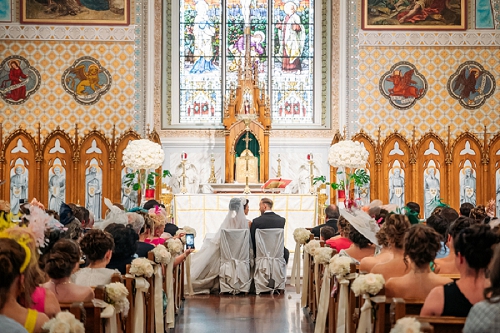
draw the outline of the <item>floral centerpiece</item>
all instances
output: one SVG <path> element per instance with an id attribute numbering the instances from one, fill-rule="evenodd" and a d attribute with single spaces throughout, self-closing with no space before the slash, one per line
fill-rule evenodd
<path id="1" fill-rule="evenodd" d="M 397 320 L 394 326 L 391 330 L 390 333 L 420 333 L 421 331 L 421 325 L 419 321 L 415 318 L 413 317 L 405 317 Z"/>
<path id="2" fill-rule="evenodd" d="M 353 282 L 351 288 L 354 293 L 357 296 L 365 294 L 375 295 L 384 287 L 385 281 L 381 274 L 376 274 L 370 273 L 368 274 L 363 274 L 358 276 Z"/>
<path id="3" fill-rule="evenodd" d="M 72 313 L 67 311 L 63 312 L 59 312 L 55 317 L 51 319 L 42 326 L 42 329 L 50 333 L 85 333 L 85 329 L 83 323 L 76 319 Z"/>
<path id="4" fill-rule="evenodd" d="M 172 256 L 176 256 L 183 252 L 183 248 L 184 248 L 183 244 L 181 240 L 177 238 L 171 238 L 167 243 L 167 247 L 170 252 Z"/>
<path id="5" fill-rule="evenodd" d="M 146 189 L 150 179 L 154 186 L 154 175 L 148 174 L 148 169 L 156 169 L 162 166 L 164 159 L 164 152 L 160 144 L 155 143 L 147 139 L 142 139 L 138 140 L 131 140 L 123 152 L 123 162 L 125 166 L 134 170 L 134 172 L 126 176 L 132 184 L 137 174 L 140 183 L 134 184 L 134 190 L 141 190 L 142 195 L 141 202 L 144 203 L 146 196 Z"/>
<path id="6" fill-rule="evenodd" d="M 129 293 L 127 289 L 123 283 L 118 282 L 114 283 L 111 283 L 105 286 L 107 298 L 108 303 L 112 304 L 115 307 L 116 313 L 122 313 L 126 316 L 128 313 L 130 305 L 127 297 Z"/>
<path id="7" fill-rule="evenodd" d="M 151 263 L 148 259 L 144 258 L 137 258 L 132 261 L 130 269 L 130 274 L 137 276 L 151 277 L 153 275 L 154 271 L 153 267 Z"/>
<path id="8" fill-rule="evenodd" d="M 352 262 L 350 258 L 346 256 L 340 256 L 337 254 L 331 258 L 329 263 L 330 273 L 338 277 L 343 277 L 349 274 L 350 272 L 351 262 Z"/>
<path id="9" fill-rule="evenodd" d="M 307 254 L 308 253 L 313 256 L 314 256 L 316 249 L 320 248 L 320 241 L 316 240 L 311 240 L 304 246 L 304 250 Z"/>
<path id="10" fill-rule="evenodd" d="M 303 245 L 307 243 L 310 239 L 311 232 L 308 230 L 304 228 L 296 228 L 293 233 L 294 241 L 295 239 L 296 243 Z"/>
<path id="11" fill-rule="evenodd" d="M 370 177 L 363 168 L 365 167 L 368 160 L 369 153 L 361 143 L 350 140 L 344 140 L 334 144 L 330 147 L 328 160 L 330 165 L 338 169 L 337 174 L 345 174 L 345 180 L 340 180 L 339 183 L 333 183 L 329 185 L 335 190 L 345 190 L 345 201 L 346 207 L 350 208 L 353 204 L 349 199 L 350 184 L 354 181 L 354 185 L 360 187 L 366 184 L 370 181 Z"/>
<path id="12" fill-rule="evenodd" d="M 172 255 L 171 254 L 163 244 L 158 244 L 152 251 L 154 255 L 155 262 L 161 264 L 167 265 L 170 263 Z"/>

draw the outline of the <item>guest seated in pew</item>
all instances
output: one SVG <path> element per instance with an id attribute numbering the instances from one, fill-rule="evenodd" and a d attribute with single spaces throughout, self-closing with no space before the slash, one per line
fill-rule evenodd
<path id="1" fill-rule="evenodd" d="M 338 222 L 338 231 L 339 235 L 329 239 L 325 241 L 326 244 L 337 251 L 337 254 L 340 250 L 344 249 L 348 249 L 352 244 L 352 242 L 346 237 L 349 233 L 348 224 L 347 220 L 343 217 L 339 217 Z"/>
<path id="2" fill-rule="evenodd" d="M 449 249 L 450 253 L 447 257 L 435 260 L 435 273 L 440 274 L 459 274 L 458 268 L 455 263 L 456 259 L 454 245 L 454 240 L 462 230 L 469 227 L 474 223 L 472 219 L 465 217 L 461 216 L 452 223 L 448 229 L 446 239 L 446 245 Z"/>
<path id="3" fill-rule="evenodd" d="M 347 210 L 341 209 L 341 216 L 345 217 L 349 224 L 349 231 L 348 236 L 349 240 L 353 242 L 351 246 L 347 249 L 339 251 L 339 255 L 350 257 L 354 264 L 358 264 L 363 258 L 367 257 L 374 256 L 377 244 L 376 233 L 379 229 L 379 228 L 375 220 L 366 213 L 360 210 L 349 212 Z"/>
<path id="4" fill-rule="evenodd" d="M 444 258 L 448 256 L 450 252 L 448 247 L 446 245 L 446 239 L 447 231 L 450 226 L 452 222 L 449 223 L 446 219 L 441 216 L 441 214 L 436 214 L 428 217 L 426 221 L 426 225 L 432 228 L 439 234 L 440 234 L 441 238 L 440 245 L 441 243 L 441 248 L 437 255 L 436 254 L 436 259 Z"/>
<path id="5" fill-rule="evenodd" d="M 50 319 L 46 315 L 35 310 L 23 307 L 18 301 L 24 286 L 26 270 L 30 263 L 32 254 L 27 245 L 10 238 L 0 238 L 0 323 L 1 331 L 10 333 L 25 332 L 35 333 L 42 332 L 42 325 Z M 9 237 L 7 234 L 3 237 Z"/>
<path id="6" fill-rule="evenodd" d="M 404 262 L 404 242 L 405 236 L 411 225 L 407 216 L 400 214 L 391 214 L 386 219 L 379 232 L 385 233 L 385 237 L 387 238 L 388 248 L 391 254 L 390 259 L 384 262 L 384 256 L 370 271 L 371 273 L 382 274 L 386 282 L 393 277 L 399 277 L 404 275 L 409 272 L 409 267 Z M 379 257 L 369 258 L 373 260 Z M 365 268 L 360 266 L 360 270 Z"/>
<path id="7" fill-rule="evenodd" d="M 114 242 L 114 249 L 110 260 L 106 267 L 110 269 L 117 269 L 122 275 L 126 275 L 126 265 L 130 264 L 132 260 L 136 258 L 137 244 L 139 237 L 130 225 L 112 223 L 103 231 L 109 232 L 113 238 Z"/>
<path id="8" fill-rule="evenodd" d="M 314 237 L 320 237 L 320 231 L 324 226 L 328 226 L 333 228 L 336 234 L 338 232 L 338 228 L 337 223 L 340 215 L 339 214 L 339 209 L 336 205 L 332 204 L 328 206 L 327 206 L 325 210 L 325 215 L 326 219 L 325 223 L 317 226 L 311 229 L 311 233 L 313 233 Z"/>
<path id="9" fill-rule="evenodd" d="M 331 227 L 327 226 L 325 226 L 320 229 L 320 240 L 326 241 L 334 237 L 336 233 L 335 229 Z"/>
<path id="10" fill-rule="evenodd" d="M 153 230 L 152 228 L 152 233 L 149 237 L 144 240 L 144 242 L 154 245 L 163 244 L 168 237 L 162 237 L 166 223 L 166 213 L 165 209 L 160 206 L 155 206 L 155 208 L 151 208 L 148 212 L 148 215 L 154 223 Z"/>
<path id="11" fill-rule="evenodd" d="M 88 262 L 88 266 L 79 270 L 71 276 L 71 281 L 78 285 L 93 287 L 100 285 L 110 284 L 112 275 L 116 273 L 120 274 L 119 270 L 106 268 L 111 259 L 114 246 L 114 241 L 112 236 L 107 232 L 97 229 L 91 229 L 84 236 L 80 243 L 81 249 L 85 255 Z"/>
<path id="12" fill-rule="evenodd" d="M 500 246 L 496 246 L 495 252 L 490 271 L 490 281 L 491 285 L 484 290 L 484 296 L 485 300 L 479 302 L 474 305 L 468 314 L 463 333 L 473 333 L 496 332 L 500 332 L 500 316 L 497 315 L 500 313 Z"/>
<path id="13" fill-rule="evenodd" d="M 154 222 L 149 218 L 147 213 L 132 212 L 128 212 L 127 215 L 129 222 L 133 229 L 138 235 L 139 239 L 137 242 L 137 246 L 136 255 L 141 258 L 147 257 L 148 252 L 154 249 L 154 245 L 144 242 L 145 239 L 149 237 Z"/>
<path id="14" fill-rule="evenodd" d="M 421 316 L 447 316 L 466 317 L 473 305 L 484 299 L 484 289 L 489 286 L 489 282 L 485 277 L 485 272 L 491 260 L 493 253 L 493 247 L 498 241 L 498 236 L 492 232 L 488 225 L 475 225 L 464 229 L 459 233 L 454 241 L 454 247 L 456 258 L 455 262 L 460 273 L 460 279 L 442 286 L 437 287 L 432 290 L 427 298 L 421 311 Z"/>
<path id="15" fill-rule="evenodd" d="M 372 257 L 366 257 L 361 260 L 359 268 L 361 272 L 370 272 L 372 268 L 376 265 L 380 263 L 386 262 L 393 258 L 393 254 L 389 246 L 389 242 L 386 234 L 383 229 L 383 225 L 387 216 L 389 213 L 385 209 L 381 209 L 378 206 L 377 215 L 373 216 L 380 228 L 376 235 L 380 250 L 376 256 Z M 372 212 L 375 209 L 371 208 Z"/>
<path id="16" fill-rule="evenodd" d="M 387 297 L 400 297 L 406 299 L 425 299 L 431 290 L 439 285 L 441 289 L 444 284 L 451 282 L 451 279 L 442 277 L 430 271 L 430 264 L 434 259 L 440 247 L 440 235 L 433 229 L 425 225 L 419 224 L 411 226 L 406 233 L 404 241 L 404 263 L 409 269 L 408 273 L 400 277 L 390 278 L 385 285 Z"/>
<path id="17" fill-rule="evenodd" d="M 71 240 L 65 239 L 61 239 L 55 244 L 46 258 L 45 270 L 50 279 L 43 287 L 53 292 L 60 303 L 86 302 L 91 301 L 94 297 L 93 290 L 89 287 L 73 284 L 70 279 L 72 273 L 78 269 L 80 262 L 81 254 L 80 249 L 77 243 Z"/>

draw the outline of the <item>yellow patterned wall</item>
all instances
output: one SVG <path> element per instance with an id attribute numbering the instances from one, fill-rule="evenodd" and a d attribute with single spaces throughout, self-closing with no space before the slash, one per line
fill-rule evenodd
<path id="1" fill-rule="evenodd" d="M 461 132 L 468 128 L 473 132 L 482 133 L 486 124 L 488 132 L 500 132 L 500 117 L 498 109 L 500 102 L 500 90 L 496 89 L 494 94 L 479 109 L 469 110 L 462 107 L 457 100 L 452 98 L 447 90 L 447 83 L 449 78 L 463 62 L 472 60 L 479 63 L 496 78 L 496 84 L 498 88 L 500 73 L 500 51 L 499 47 L 481 48 L 406 47 L 365 47 L 359 49 L 359 126 L 369 133 L 375 135 L 379 125 L 383 134 L 395 129 L 409 133 L 416 127 L 417 136 L 432 130 L 442 137 L 447 137 L 447 127 L 450 126 L 452 134 Z M 409 109 L 401 110 L 394 108 L 380 92 L 379 83 L 380 77 L 399 61 L 406 61 L 415 65 L 420 73 L 426 78 L 428 85 L 428 90 L 425 96 Z"/>
<path id="2" fill-rule="evenodd" d="M 0 44 L 0 60 L 12 55 L 18 55 L 27 59 L 31 66 L 35 67 L 41 74 L 41 84 L 39 90 L 24 103 L 20 105 L 9 105 L 0 98 L 0 121 L 3 125 L 4 130 L 9 133 L 21 126 L 31 132 L 36 128 L 36 124 L 40 121 L 43 137 L 58 126 L 67 131 L 73 133 L 76 122 L 85 132 L 94 127 L 110 134 L 114 124 L 119 132 L 123 132 L 131 127 L 134 122 L 135 84 L 134 73 L 136 69 L 134 63 L 134 43 L 114 42 L 49 41 L 13 40 L 2 40 Z M 96 103 L 92 105 L 82 105 L 76 102 L 73 97 L 64 91 L 61 82 L 61 77 L 65 69 L 72 65 L 74 61 L 83 56 L 90 56 L 95 58 L 112 74 L 112 88 Z"/>

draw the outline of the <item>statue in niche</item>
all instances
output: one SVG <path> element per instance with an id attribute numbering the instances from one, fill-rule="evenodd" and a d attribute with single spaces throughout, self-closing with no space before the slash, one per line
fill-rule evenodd
<path id="1" fill-rule="evenodd" d="M 462 177 L 460 185 L 460 204 L 466 203 L 470 203 L 476 207 L 476 178 L 474 175 L 473 169 L 469 166 L 465 166 L 461 171 Z"/>
<path id="2" fill-rule="evenodd" d="M 65 170 L 61 164 L 55 164 L 49 172 L 49 197 L 48 208 L 57 212 L 59 212 L 61 204 L 65 201 L 65 184 L 66 186 Z"/>
<path id="3" fill-rule="evenodd" d="M 10 179 L 10 196 L 11 212 L 18 215 L 21 203 L 21 200 L 27 200 L 28 186 L 28 173 L 24 165 L 20 164 L 16 164 L 13 169 L 13 174 Z"/>
<path id="4" fill-rule="evenodd" d="M 425 218 L 428 218 L 439 203 L 440 199 L 440 182 L 439 175 L 436 175 L 436 169 L 434 166 L 430 166 L 425 170 L 424 183 L 424 190 L 425 206 L 424 210 Z"/>
<path id="5" fill-rule="evenodd" d="M 389 196 L 389 203 L 398 205 L 396 207 L 405 207 L 404 194 L 404 186 L 405 188 L 404 179 L 404 175 L 402 175 L 402 171 L 399 166 L 395 166 L 390 170 L 389 183 L 389 187 L 390 191 Z"/>
<path id="6" fill-rule="evenodd" d="M 121 181 L 121 202 L 127 212 L 130 209 L 137 206 L 138 196 L 138 192 L 134 190 L 133 189 L 133 185 L 127 186 L 126 184 L 129 179 L 125 176 L 128 174 L 132 173 L 133 169 L 126 167 L 123 172 L 124 172 Z"/>
<path id="7" fill-rule="evenodd" d="M 89 211 L 93 212 L 96 221 L 101 220 L 101 209 L 102 179 L 102 175 L 100 172 L 100 168 L 96 165 L 91 165 L 86 176 L 86 197 L 85 206 Z"/>

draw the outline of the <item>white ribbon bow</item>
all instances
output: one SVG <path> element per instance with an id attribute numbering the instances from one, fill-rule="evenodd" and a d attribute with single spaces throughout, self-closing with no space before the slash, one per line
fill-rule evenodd
<path id="1" fill-rule="evenodd" d="M 385 299 L 385 296 L 376 296 L 372 298 L 371 298 L 369 294 L 363 294 L 364 303 L 361 309 L 361 310 L 358 327 L 356 333 L 372 333 L 373 328 L 372 323 L 372 315 L 371 311 L 372 307 L 372 300 L 376 300 L 374 299 L 381 297 Z"/>
<path id="2" fill-rule="evenodd" d="M 315 327 L 315 333 L 321 333 L 325 332 L 326 320 L 329 307 L 330 289 L 331 279 L 329 265 L 326 265 L 324 272 L 323 279 L 319 301 Z"/>
<path id="3" fill-rule="evenodd" d="M 339 290 L 338 301 L 337 326 L 336 333 L 345 333 L 351 331 L 350 327 L 352 323 L 351 318 L 352 314 L 348 313 L 349 304 L 348 300 L 349 296 L 349 280 L 355 278 L 357 274 L 350 274 L 345 277 L 338 278 L 338 283 L 340 287 Z"/>
<path id="4" fill-rule="evenodd" d="M 294 257 L 291 274 L 291 286 L 295 286 L 295 290 L 298 295 L 300 292 L 300 248 L 301 244 L 298 242 L 296 242 Z"/>
<path id="5" fill-rule="evenodd" d="M 310 264 L 309 265 L 309 260 L 310 256 L 307 252 L 303 252 L 304 257 L 303 270 L 303 282 L 302 286 L 301 303 L 301 307 L 306 307 L 307 305 L 307 295 L 309 280 L 309 276 L 308 272 Z"/>
<path id="6" fill-rule="evenodd" d="M 192 256 L 188 255 L 185 262 L 186 274 L 187 283 L 188 295 L 194 295 L 194 291 L 192 286 L 190 269 L 191 263 L 191 257 Z"/>
<path id="7" fill-rule="evenodd" d="M 94 305 L 94 306 L 99 307 L 104 309 L 101 313 L 100 317 L 104 319 L 108 319 L 105 322 L 105 332 L 108 333 L 117 333 L 118 329 L 115 307 L 111 304 L 107 303 L 104 301 L 100 299 L 93 299 L 92 301 Z"/>
<path id="8" fill-rule="evenodd" d="M 174 257 L 170 262 L 167 267 L 166 274 L 167 303 L 166 318 L 165 325 L 167 329 L 175 327 L 175 304 L 173 288 L 173 271 Z"/>
<path id="9" fill-rule="evenodd" d="M 135 310 L 134 333 L 144 332 L 144 319 L 145 315 L 144 302 L 144 293 L 148 292 L 150 285 L 146 279 L 142 277 L 136 277 L 135 280 L 136 293 L 135 298 Z"/>
<path id="10" fill-rule="evenodd" d="M 155 314 L 155 332 L 161 332 L 164 330 L 163 313 L 163 294 L 162 281 L 163 283 L 162 270 L 161 265 L 155 265 L 154 268 L 155 269 L 154 276 L 154 302 L 155 310 L 154 308 Z"/>

